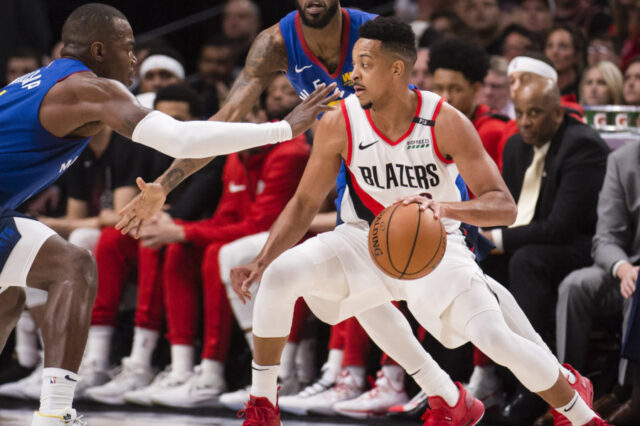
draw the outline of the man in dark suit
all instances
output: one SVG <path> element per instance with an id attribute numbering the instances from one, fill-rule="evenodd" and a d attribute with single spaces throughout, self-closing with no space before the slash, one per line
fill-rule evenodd
<path id="1" fill-rule="evenodd" d="M 485 272 L 507 285 L 537 331 L 543 335 L 550 330 L 548 324 L 553 312 L 558 284 L 571 271 L 590 264 L 590 245 L 595 226 L 597 195 L 604 177 L 608 147 L 594 130 L 567 114 L 561 104 L 557 84 L 547 79 L 535 79 L 517 90 L 514 97 L 518 133 L 509 138 L 503 153 L 503 177 L 518 205 L 518 215 L 515 223 L 510 227 L 483 232 L 496 246 L 495 252 L 482 263 Z M 544 406 L 539 404 L 538 411 L 528 403 L 527 408 L 519 407 L 507 412 L 516 415 L 515 422 L 530 422 Z"/>
<path id="2" fill-rule="evenodd" d="M 558 357 L 561 361 L 570 363 L 578 369 L 584 368 L 588 346 L 588 335 L 595 320 L 600 317 L 615 315 L 623 312 L 623 336 L 628 336 L 625 343 L 631 348 L 638 339 L 635 324 L 640 325 L 640 316 L 633 315 L 632 303 L 640 264 L 640 171 L 638 167 L 640 160 L 640 143 L 630 143 L 609 156 L 604 183 L 599 195 L 597 228 L 593 241 L 592 255 L 595 263 L 591 266 L 574 271 L 563 280 L 559 287 L 556 311 L 556 336 Z M 619 413 L 613 424 L 620 424 L 622 414 L 627 416 L 634 415 L 635 424 L 640 424 L 640 406 L 634 413 Z M 626 360 L 620 364 L 619 382 L 624 385 L 626 375 Z M 617 397 L 615 393 L 604 398 L 601 403 L 613 407 Z M 628 353 L 640 357 L 640 343 L 635 343 L 639 346 L 635 351 L 628 349 Z M 624 409 L 629 412 L 632 406 L 629 402 Z"/>

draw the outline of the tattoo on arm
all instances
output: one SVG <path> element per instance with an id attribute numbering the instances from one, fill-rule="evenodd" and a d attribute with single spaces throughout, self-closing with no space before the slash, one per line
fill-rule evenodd
<path id="1" fill-rule="evenodd" d="M 158 178 L 156 182 L 161 184 L 167 194 L 176 187 L 189 176 L 203 167 L 215 157 L 209 157 L 211 158 L 195 159 L 176 159 L 165 173 Z"/>

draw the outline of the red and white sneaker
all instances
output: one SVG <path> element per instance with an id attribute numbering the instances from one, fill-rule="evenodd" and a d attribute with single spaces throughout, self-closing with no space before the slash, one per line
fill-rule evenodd
<path id="1" fill-rule="evenodd" d="M 594 392 L 592 383 L 588 378 L 583 376 L 569 364 L 563 364 L 563 366 L 572 372 L 576 378 L 575 383 L 571 384 L 571 387 L 577 391 L 579 395 L 587 404 L 591 409 L 593 406 L 593 400 Z M 552 407 L 550 409 L 554 419 L 554 426 L 571 426 L 571 422 L 567 418 Z M 598 418 L 600 422 L 604 420 Z"/>
<path id="2" fill-rule="evenodd" d="M 460 392 L 459 398 L 455 406 L 449 406 L 444 399 L 438 396 L 428 398 L 430 407 L 420 419 L 425 421 L 424 426 L 471 426 L 475 425 L 482 419 L 485 409 L 481 401 L 467 392 L 459 382 L 455 382 Z"/>
<path id="3" fill-rule="evenodd" d="M 382 416 L 388 413 L 390 407 L 397 405 L 403 405 L 408 402 L 408 397 L 403 387 L 399 389 L 395 389 L 390 379 L 384 374 L 383 370 L 379 370 L 377 374 L 377 379 L 373 388 L 354 399 L 339 402 L 333 405 L 333 410 L 337 413 L 343 416 L 362 419 L 366 418 Z"/>
<path id="4" fill-rule="evenodd" d="M 238 419 L 246 416 L 242 426 L 282 426 L 280 418 L 280 411 L 278 407 L 273 405 L 267 397 L 256 397 L 250 394 L 250 398 L 244 409 L 239 411 L 237 415 Z"/>

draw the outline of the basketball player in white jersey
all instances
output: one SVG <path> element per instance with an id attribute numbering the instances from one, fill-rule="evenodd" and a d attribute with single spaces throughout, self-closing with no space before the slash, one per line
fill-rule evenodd
<path id="1" fill-rule="evenodd" d="M 568 425 L 605 425 L 570 384 L 580 382 L 579 373 L 563 369 L 530 325 L 507 290 L 483 275 L 458 228 L 462 222 L 484 227 L 511 225 L 517 215 L 515 203 L 469 120 L 433 93 L 407 90 L 408 80 L 416 55 L 412 29 L 389 18 L 378 18 L 363 25 L 353 52 L 355 94 L 342 101 L 341 110 L 327 113 L 317 128 L 314 149 L 297 191 L 273 226 L 263 250 L 251 264 L 233 269 L 231 275 L 233 287 L 241 299 L 249 297 L 250 284 L 261 280 L 254 307 L 254 353 L 251 398 L 244 412 L 247 425 L 281 425 L 277 402 L 277 366 L 289 331 L 296 299 L 302 296 L 318 318 L 333 324 L 355 315 L 376 343 L 406 368 L 404 321 L 393 322 L 391 300 L 406 300 L 410 311 L 426 329 L 447 347 L 456 347 L 470 341 L 499 364 L 508 367 L 522 383 L 562 413 Z M 376 214 L 400 198 L 403 203 L 418 203 L 422 209 L 430 208 L 443 223 L 448 233 L 447 249 L 440 265 L 429 276 L 413 281 L 394 280 L 379 271 L 368 254 L 368 228 Z M 483 405 L 441 373 L 436 363 L 426 363 L 413 376 L 424 374 L 438 390 L 429 394 L 430 409 L 425 416 L 425 424 L 475 425 L 482 417 Z M 348 167 L 348 188 L 342 203 L 343 225 L 293 247 L 304 234 L 337 175 L 341 159 Z M 462 202 L 457 184 L 459 173 L 477 198 Z"/>

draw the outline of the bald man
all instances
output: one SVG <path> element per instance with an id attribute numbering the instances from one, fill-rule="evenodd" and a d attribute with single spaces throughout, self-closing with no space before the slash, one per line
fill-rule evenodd
<path id="1" fill-rule="evenodd" d="M 24 286 L 49 291 L 45 317 L 47 322 L 42 329 L 45 351 L 45 365 L 40 410 L 34 413 L 32 425 L 83 425 L 71 408 L 75 387 L 79 379 L 77 373 L 86 341 L 90 315 L 96 292 L 95 264 L 89 252 L 70 244 L 45 225 L 12 211 L 34 194 L 48 186 L 75 161 L 90 139 L 106 126 L 127 137 L 174 157 L 208 157 L 287 140 L 305 131 L 335 97 L 326 97 L 335 86 L 321 87 L 281 122 L 261 125 L 244 123 L 180 122 L 165 114 L 142 107 L 128 91 L 136 59 L 133 53 L 134 40 L 132 30 L 125 16 L 115 8 L 92 2 L 78 8 L 67 18 L 62 31 L 63 48 L 61 59 L 17 79 L 0 91 L 0 350 L 14 326 L 25 304 Z M 173 186 L 178 183 L 170 178 L 164 185 Z"/>
<path id="2" fill-rule="evenodd" d="M 484 233 L 496 244 L 498 254 L 489 257 L 482 265 L 485 272 L 506 284 L 535 328 L 544 336 L 550 331 L 547 326 L 554 310 L 558 284 L 570 271 L 591 264 L 590 253 L 591 238 L 595 229 L 597 196 L 603 181 L 609 149 L 596 132 L 569 114 L 562 105 L 558 87 L 551 79 L 534 79 L 521 84 L 515 91 L 514 103 L 518 133 L 509 138 L 503 153 L 503 177 L 511 193 L 518 203 L 518 216 L 514 225 Z M 502 412 L 520 416 L 527 412 L 533 419 L 538 414 L 528 406 Z M 531 419 L 519 417 L 521 423 L 530 423 Z"/>

